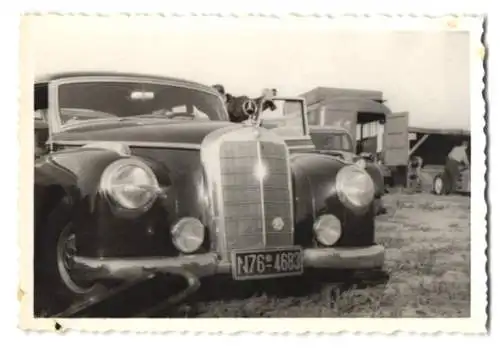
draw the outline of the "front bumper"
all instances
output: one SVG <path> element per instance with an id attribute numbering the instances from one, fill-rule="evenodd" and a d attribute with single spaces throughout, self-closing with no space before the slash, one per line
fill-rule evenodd
<path id="1" fill-rule="evenodd" d="M 231 274 L 231 263 L 220 260 L 216 253 L 203 254 L 173 257 L 137 258 L 98 258 L 74 257 L 74 269 L 78 270 L 87 279 L 97 280 L 108 279 L 119 279 L 123 280 L 132 279 L 154 273 L 177 274 L 182 275 L 187 272 L 199 278 L 203 278 L 219 274 Z M 303 249 L 304 269 L 326 269 L 339 270 L 379 268 L 383 266 L 385 253 L 384 247 L 380 245 L 366 247 L 355 247 Z"/>

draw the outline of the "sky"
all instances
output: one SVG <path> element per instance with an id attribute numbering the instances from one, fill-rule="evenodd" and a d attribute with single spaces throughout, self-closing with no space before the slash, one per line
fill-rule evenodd
<path id="1" fill-rule="evenodd" d="M 276 87 L 281 95 L 298 95 L 318 86 L 381 90 L 393 112 L 409 111 L 410 125 L 417 127 L 470 129 L 470 46 L 468 33 L 461 31 L 427 31 L 341 30 L 325 23 L 289 22 L 269 19 L 265 22 L 239 19 L 205 19 L 195 22 L 184 19 L 133 17 L 108 18 L 104 17 L 52 17 L 30 17 L 31 41 L 35 75 L 72 70 L 112 70 L 163 75 L 188 79 L 208 84 L 222 83 L 233 95 L 245 94 L 255 96 L 265 87 Z"/>

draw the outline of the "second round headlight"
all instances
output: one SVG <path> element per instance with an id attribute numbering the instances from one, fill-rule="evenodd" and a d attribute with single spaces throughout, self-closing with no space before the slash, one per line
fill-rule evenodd
<path id="1" fill-rule="evenodd" d="M 205 232 L 205 228 L 203 224 L 198 219 L 191 217 L 184 217 L 174 224 L 171 230 L 172 240 L 175 247 L 180 251 L 184 253 L 192 253 L 199 249 L 204 242 Z"/>
<path id="2" fill-rule="evenodd" d="M 342 234 L 342 230 L 341 223 L 339 219 L 333 215 L 329 214 L 325 214 L 318 217 L 313 225 L 313 229 L 317 239 L 322 245 L 327 246 L 331 246 L 337 242 L 340 238 Z"/>

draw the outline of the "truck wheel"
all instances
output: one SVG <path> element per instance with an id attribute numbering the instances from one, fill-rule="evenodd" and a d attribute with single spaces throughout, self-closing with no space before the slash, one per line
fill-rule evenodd
<path id="1" fill-rule="evenodd" d="M 433 192 L 437 195 L 444 195 L 448 194 L 448 192 L 446 182 L 444 179 L 444 176 L 440 174 L 439 174 L 434 178 L 433 183 Z"/>
<path id="2" fill-rule="evenodd" d="M 44 228 L 40 231 L 36 231 L 35 246 L 34 271 L 34 310 L 35 316 L 44 317 L 53 316 L 65 310 L 76 301 L 92 293 L 98 285 L 75 279 L 71 271 L 71 257 L 75 252 L 75 236 L 71 219 L 71 211 L 67 205 L 62 204 L 51 213 Z"/>

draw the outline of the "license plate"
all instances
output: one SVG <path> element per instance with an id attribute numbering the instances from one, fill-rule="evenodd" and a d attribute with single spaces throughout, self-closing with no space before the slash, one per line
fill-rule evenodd
<path id="1" fill-rule="evenodd" d="M 239 280 L 268 278 L 299 275 L 303 274 L 303 255 L 302 250 L 299 246 L 298 248 L 292 248 L 271 250 L 235 251 L 232 254 L 232 274 L 234 279 Z"/>

